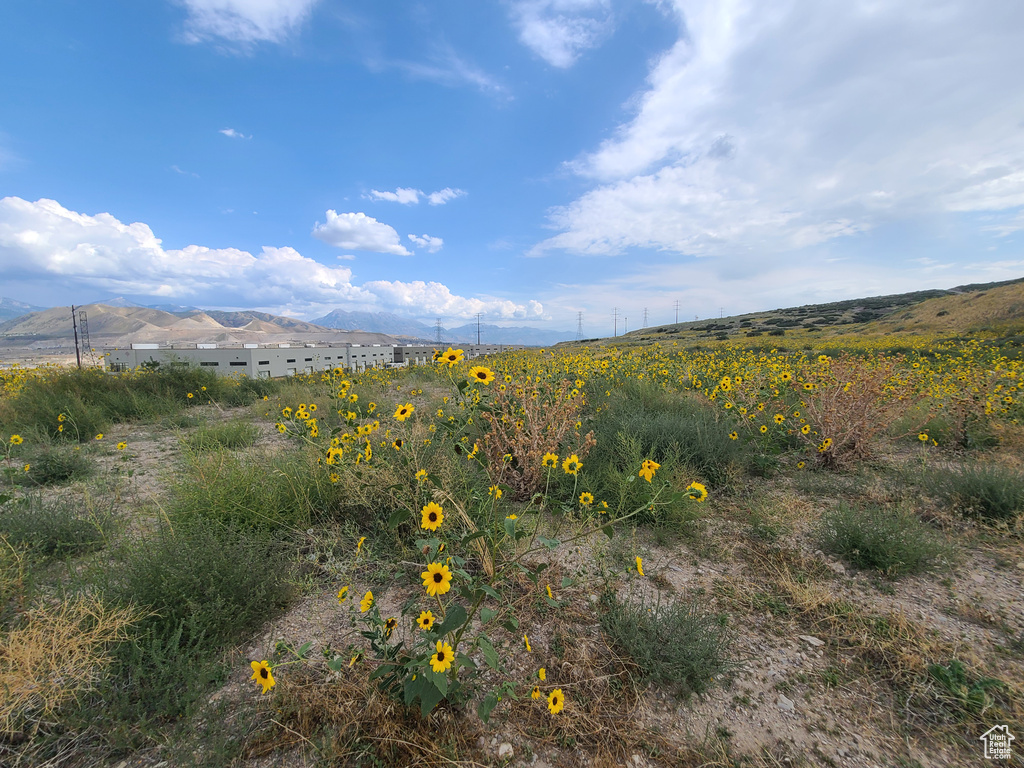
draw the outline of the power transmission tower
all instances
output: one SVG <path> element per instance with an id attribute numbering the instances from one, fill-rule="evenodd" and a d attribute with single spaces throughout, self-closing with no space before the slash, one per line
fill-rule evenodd
<path id="1" fill-rule="evenodd" d="M 73 304 L 71 308 L 76 354 L 77 367 L 81 370 L 81 357 L 79 343 L 79 339 L 75 309 Z"/>
<path id="2" fill-rule="evenodd" d="M 476 313 L 477 327 L 477 346 L 480 346 L 481 342 L 481 333 L 480 329 L 481 313 Z"/>
<path id="3" fill-rule="evenodd" d="M 643 322 L 642 327 L 647 327 L 648 321 L 648 309 L 645 307 L 643 310 Z"/>
<path id="4" fill-rule="evenodd" d="M 679 299 L 674 301 L 675 319 L 675 324 L 679 322 L 678 320 L 680 305 Z"/>
<path id="5" fill-rule="evenodd" d="M 624 334 L 628 334 L 628 317 L 624 317 Z"/>
<path id="6" fill-rule="evenodd" d="M 435 325 L 435 339 L 436 343 L 440 344 L 442 339 L 442 331 L 441 318 L 437 318 Z"/>
<path id="7" fill-rule="evenodd" d="M 579 310 L 577 321 L 576 340 L 578 341 L 582 340 L 583 332 L 583 312 Z"/>
<path id="8" fill-rule="evenodd" d="M 95 356 L 92 352 L 91 342 L 89 332 L 87 314 L 85 310 L 78 310 L 78 323 L 81 330 L 82 345 L 83 353 L 87 348 L 89 351 L 89 358 L 93 366 L 96 363 Z"/>
<path id="9" fill-rule="evenodd" d="M 613 310 L 614 334 L 617 338 L 617 326 L 618 314 L 619 310 L 616 306 Z"/>

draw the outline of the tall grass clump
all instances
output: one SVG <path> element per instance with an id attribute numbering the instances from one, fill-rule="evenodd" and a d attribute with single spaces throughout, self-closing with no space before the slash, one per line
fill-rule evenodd
<path id="1" fill-rule="evenodd" d="M 259 434 L 258 428 L 251 422 L 239 420 L 234 420 L 228 422 L 202 425 L 193 433 L 182 438 L 183 445 L 191 451 L 208 451 L 221 448 L 230 449 L 237 449 L 250 447 L 254 444 Z"/>
<path id="2" fill-rule="evenodd" d="M 111 509 L 97 509 L 86 502 L 68 498 L 46 498 L 31 493 L 0 507 L 0 535 L 13 547 L 41 559 L 58 558 L 76 555 L 102 548 L 114 526 L 114 518 Z"/>
<path id="3" fill-rule="evenodd" d="M 13 398 L 0 399 L 0 424 L 6 430 L 63 440 L 86 441 L 107 430 L 111 423 L 152 419 L 179 411 L 183 408 L 206 404 L 245 405 L 272 394 L 278 385 L 275 381 L 219 377 L 208 370 L 172 365 L 146 370 L 116 374 L 94 369 L 63 369 L 29 379 Z"/>
<path id="4" fill-rule="evenodd" d="M 138 737 L 140 723 L 169 720 L 187 714 L 212 683 L 221 679 L 225 671 L 224 651 L 280 611 L 292 596 L 289 559 L 283 547 L 273 540 L 230 527 L 178 524 L 172 529 L 166 526 L 149 538 L 132 544 L 115 564 L 97 578 L 106 600 L 115 605 L 134 606 L 142 615 L 131 630 L 131 641 L 118 647 L 111 678 L 98 693 L 110 733 L 128 742 Z"/>
<path id="5" fill-rule="evenodd" d="M 36 486 L 46 486 L 64 484 L 89 477 L 93 472 L 94 467 L 88 456 L 81 451 L 58 443 L 43 442 L 26 453 L 23 459 L 28 468 L 20 476 L 22 484 Z"/>
<path id="6" fill-rule="evenodd" d="M 842 504 L 824 515 L 819 525 L 817 533 L 820 544 L 824 550 L 839 556 L 857 568 L 876 570 L 892 578 L 924 571 L 934 567 L 941 558 L 948 554 L 948 548 L 929 528 L 912 514 L 896 509 L 889 509 L 877 506 L 858 507 L 846 504 Z"/>
<path id="7" fill-rule="evenodd" d="M 994 522 L 1009 522 L 1024 513 L 1024 474 L 995 464 L 969 463 L 954 469 L 926 471 L 922 483 L 926 491 L 945 500 L 960 514 Z"/>
<path id="8" fill-rule="evenodd" d="M 742 447 L 728 437 L 728 430 L 719 418 L 719 413 L 713 406 L 677 392 L 671 392 L 643 381 L 628 380 L 612 392 L 603 411 L 594 418 L 593 424 L 597 445 L 590 453 L 590 462 L 599 470 L 598 474 L 630 469 L 632 460 L 622 456 L 620 434 L 635 439 L 644 458 L 650 458 L 660 463 L 673 462 L 684 464 L 712 486 L 721 487 L 727 484 L 735 466 L 742 461 Z"/>
<path id="9" fill-rule="evenodd" d="M 652 680 L 673 690 L 680 696 L 702 695 L 710 688 L 714 680 L 739 668 L 740 664 L 733 652 L 733 638 L 725 616 L 712 613 L 698 601 L 656 602 L 651 606 L 645 601 L 629 604 L 608 593 L 604 598 L 607 609 L 601 617 L 601 624 L 613 646 L 631 657 L 643 672 L 645 679 Z"/>
<path id="10" fill-rule="evenodd" d="M 170 513 L 173 519 L 189 522 L 205 520 L 252 529 L 276 530 L 281 529 L 305 530 L 312 522 L 333 516 L 340 505 L 340 489 L 330 481 L 326 473 L 317 470 L 316 459 L 300 450 L 283 452 L 270 456 L 260 453 L 233 453 L 224 449 L 185 453 L 183 469 L 171 490 Z"/>

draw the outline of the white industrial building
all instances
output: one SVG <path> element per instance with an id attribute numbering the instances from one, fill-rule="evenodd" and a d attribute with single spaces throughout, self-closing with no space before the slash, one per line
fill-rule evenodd
<path id="1" fill-rule="evenodd" d="M 339 368 L 355 373 L 374 368 L 431 364 L 438 346 L 416 345 L 347 344 L 341 345 L 318 344 L 234 345 L 200 344 L 190 345 L 161 345 L 153 343 L 133 343 L 128 349 L 116 348 L 105 350 L 105 369 L 116 372 L 133 370 L 145 365 L 202 367 L 224 376 L 241 374 L 255 378 L 276 378 Z M 516 349 L 523 349 L 522 345 L 462 345 L 466 359 Z"/>

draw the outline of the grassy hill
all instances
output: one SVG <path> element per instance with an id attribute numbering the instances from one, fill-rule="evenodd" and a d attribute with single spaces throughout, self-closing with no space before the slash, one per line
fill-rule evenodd
<path id="1" fill-rule="evenodd" d="M 642 328 L 619 336 L 565 343 L 616 345 L 669 340 L 686 345 L 702 344 L 708 342 L 746 339 L 783 344 L 777 337 L 786 337 L 793 343 L 811 344 L 815 341 L 848 335 L 885 337 L 908 334 L 948 337 L 973 334 L 997 338 L 1011 338 L 1024 334 L 1024 278 L 1012 281 L 960 286 L 947 290 L 938 289 L 778 309 L 721 318 Z"/>

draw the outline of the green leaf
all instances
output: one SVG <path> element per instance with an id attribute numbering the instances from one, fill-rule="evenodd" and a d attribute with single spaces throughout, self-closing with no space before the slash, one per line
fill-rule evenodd
<path id="1" fill-rule="evenodd" d="M 438 635 L 442 636 L 462 626 L 465 622 L 468 616 L 465 608 L 460 605 L 454 605 L 448 609 L 445 620 L 434 630 Z"/>
<path id="2" fill-rule="evenodd" d="M 563 577 L 561 583 L 561 588 L 565 588 L 575 585 L 575 580 L 570 577 Z"/>
<path id="3" fill-rule="evenodd" d="M 477 669 L 477 665 L 471 658 L 464 654 L 461 653 L 457 655 L 458 662 L 459 660 L 461 666 L 468 667 L 473 669 Z"/>
<path id="4" fill-rule="evenodd" d="M 478 647 L 480 648 L 484 655 L 485 660 L 488 666 L 497 671 L 500 667 L 500 661 L 497 652 L 489 640 L 485 635 L 479 635 L 476 642 Z"/>
<path id="5" fill-rule="evenodd" d="M 486 531 L 480 530 L 475 532 L 466 534 L 461 540 L 461 543 L 465 544 L 470 542 L 478 538 L 482 537 L 486 535 Z"/>
<path id="6" fill-rule="evenodd" d="M 412 514 L 408 509 L 398 509 L 389 517 L 388 524 L 389 528 L 396 528 L 402 523 L 411 518 Z"/>
<path id="7" fill-rule="evenodd" d="M 516 534 L 516 521 L 506 518 L 504 521 L 504 529 L 506 533 L 509 537 L 514 538 Z"/>
<path id="8" fill-rule="evenodd" d="M 421 713 L 425 718 L 432 710 L 445 696 L 436 686 L 431 683 L 425 683 L 420 693 L 421 707 Z"/>
<path id="9" fill-rule="evenodd" d="M 490 608 L 485 607 L 481 609 L 480 614 L 481 622 L 485 624 L 490 621 L 497 615 L 498 611 Z"/>
<path id="10" fill-rule="evenodd" d="M 501 626 L 507 630 L 512 633 L 516 633 L 519 627 L 519 623 L 517 619 L 511 616 L 510 618 L 502 622 L 501 621 Z"/>
<path id="11" fill-rule="evenodd" d="M 328 661 L 327 665 L 330 670 L 334 672 L 340 672 L 345 664 L 345 660 L 340 657 L 336 657 Z"/>
<path id="12" fill-rule="evenodd" d="M 484 723 L 488 722 L 491 713 L 498 703 L 498 697 L 492 693 L 487 695 L 478 707 L 478 715 Z"/>
<path id="13" fill-rule="evenodd" d="M 500 596 L 498 592 L 488 585 L 482 584 L 479 588 L 482 592 L 496 600 L 500 600 Z"/>
<path id="14" fill-rule="evenodd" d="M 296 656 L 301 659 L 304 658 L 312 646 L 314 641 L 308 641 L 301 646 L 296 652 Z"/>
<path id="15" fill-rule="evenodd" d="M 558 547 L 562 543 L 557 539 L 549 538 L 538 534 L 537 538 L 538 542 L 549 549 L 553 550 Z"/>
<path id="16" fill-rule="evenodd" d="M 613 538 L 614 534 L 614 528 L 612 524 L 606 524 L 608 525 L 602 526 L 601 530 L 609 539 Z"/>
<path id="17" fill-rule="evenodd" d="M 425 673 L 434 686 L 436 686 L 443 696 L 448 694 L 448 679 L 446 673 L 440 672 L 435 672 L 431 669 Z"/>
<path id="18" fill-rule="evenodd" d="M 420 696 L 426 680 L 422 675 L 409 676 L 405 681 L 403 688 L 404 701 L 407 706 L 412 704 L 416 697 Z"/>

